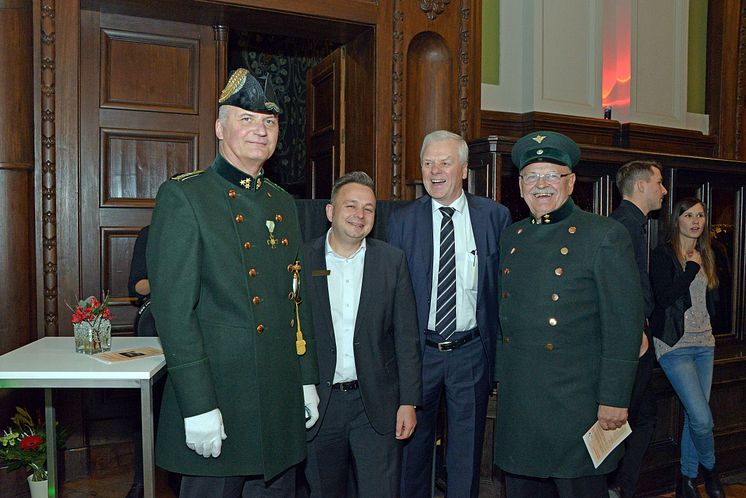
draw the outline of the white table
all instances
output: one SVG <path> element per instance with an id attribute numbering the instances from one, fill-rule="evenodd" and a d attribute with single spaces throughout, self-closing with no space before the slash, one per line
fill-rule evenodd
<path id="1" fill-rule="evenodd" d="M 0 388 L 45 388 L 45 414 L 47 433 L 47 452 L 49 496 L 57 496 L 57 489 L 55 410 L 53 405 L 52 388 L 140 388 L 141 409 L 145 498 L 155 498 L 154 475 L 153 415 L 152 396 L 152 386 L 165 371 L 165 358 L 161 355 L 107 365 L 88 356 L 74 351 L 74 341 L 72 337 L 46 337 L 0 356 Z M 118 351 L 141 347 L 160 347 L 160 340 L 155 337 L 113 337 L 111 350 Z"/>

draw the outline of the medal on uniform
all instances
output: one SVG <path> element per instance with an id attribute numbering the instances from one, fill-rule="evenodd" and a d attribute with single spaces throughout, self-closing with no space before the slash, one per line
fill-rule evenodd
<path id="1" fill-rule="evenodd" d="M 306 342 L 303 337 L 299 315 L 299 306 L 302 301 L 299 294 L 300 282 L 300 275 L 301 265 L 297 259 L 294 264 L 290 265 L 288 269 L 292 270 L 293 274 L 292 291 L 289 297 L 295 302 L 295 310 L 297 330 L 296 333 L 296 350 L 298 355 L 301 356 L 306 353 Z"/>
<path id="2" fill-rule="evenodd" d="M 277 244 L 277 240 L 274 235 L 273 233 L 275 226 L 275 222 L 271 220 L 267 220 L 265 223 L 269 233 L 269 239 L 265 242 L 274 250 Z"/>

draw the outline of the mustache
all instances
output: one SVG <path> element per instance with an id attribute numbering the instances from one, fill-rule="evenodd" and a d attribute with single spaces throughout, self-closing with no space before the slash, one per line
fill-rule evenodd
<path id="1" fill-rule="evenodd" d="M 530 190 L 529 194 L 531 195 L 544 194 L 552 194 L 556 193 L 556 190 L 550 187 L 546 187 L 542 188 L 535 187 Z"/>

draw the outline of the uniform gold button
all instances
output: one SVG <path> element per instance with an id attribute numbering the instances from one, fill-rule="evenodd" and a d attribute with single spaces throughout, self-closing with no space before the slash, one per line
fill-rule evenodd
<path id="1" fill-rule="evenodd" d="M 293 272 L 294 268 L 294 265 L 293 264 L 289 264 L 287 267 L 288 272 Z"/>
<path id="2" fill-rule="evenodd" d="M 515 247 L 511 248 L 510 253 L 510 254 L 514 254 L 515 253 L 517 249 Z"/>
<path id="3" fill-rule="evenodd" d="M 504 274 L 507 275 L 510 273 L 510 269 L 507 267 L 505 267 L 503 271 Z"/>
<path id="4" fill-rule="evenodd" d="M 248 272 L 249 276 L 253 278 L 256 277 L 257 273 L 255 269 L 253 268 L 251 268 Z"/>
<path id="5" fill-rule="evenodd" d="M 568 232 L 571 234 L 572 234 L 576 233 L 577 229 L 575 226 L 571 226 L 568 228 Z"/>
<path id="6" fill-rule="evenodd" d="M 508 344 L 510 342 L 510 338 L 506 336 L 506 337 L 503 338 L 503 343 Z"/>
<path id="7" fill-rule="evenodd" d="M 263 324 L 259 324 L 256 329 L 259 334 L 260 334 L 264 331 L 264 327 Z"/>
<path id="8" fill-rule="evenodd" d="M 556 318 L 552 317 L 548 320 L 549 325 L 553 327 L 557 325 L 558 322 L 557 322 Z"/>
<path id="9" fill-rule="evenodd" d="M 283 220 L 283 219 L 282 215 L 278 213 L 278 214 L 275 215 L 275 220 L 278 222 L 282 222 Z"/>
<path id="10" fill-rule="evenodd" d="M 508 291 L 504 291 L 502 294 L 503 299 L 504 298 L 508 298 L 510 295 Z"/>
<path id="11" fill-rule="evenodd" d="M 559 299 L 559 295 L 557 293 L 553 293 L 551 296 L 552 301 L 558 301 Z"/>
<path id="12" fill-rule="evenodd" d="M 236 198 L 236 191 L 232 189 L 231 188 L 228 192 L 229 197 L 233 199 Z"/>
<path id="13" fill-rule="evenodd" d="M 251 243 L 247 241 L 247 242 L 244 243 L 244 248 L 248 250 L 249 249 L 251 248 Z"/>
<path id="14" fill-rule="evenodd" d="M 564 271 L 562 267 L 556 267 L 554 271 L 555 275 L 560 276 L 562 275 Z"/>
<path id="15" fill-rule="evenodd" d="M 567 247 L 563 247 L 560 249 L 560 253 L 563 255 L 567 255 L 569 253 L 569 249 Z"/>
<path id="16" fill-rule="evenodd" d="M 289 242 L 287 238 L 283 238 L 281 241 L 282 245 L 287 246 Z"/>
<path id="17" fill-rule="evenodd" d="M 554 348 L 553 344 L 549 343 L 544 346 L 546 350 L 552 352 Z"/>
<path id="18" fill-rule="evenodd" d="M 517 231 L 517 234 L 521 234 L 523 232 L 523 228 L 519 228 Z"/>
<path id="19" fill-rule="evenodd" d="M 258 305 L 261 301 L 260 297 L 258 296 L 254 296 L 252 299 L 252 301 L 254 305 Z"/>
<path id="20" fill-rule="evenodd" d="M 235 221 L 238 223 L 242 223 L 244 219 L 244 218 L 242 214 L 238 214 L 237 216 L 236 214 Z"/>
<path id="21" fill-rule="evenodd" d="M 292 319 L 290 321 L 290 327 L 294 327 L 295 325 L 295 321 L 296 320 Z"/>

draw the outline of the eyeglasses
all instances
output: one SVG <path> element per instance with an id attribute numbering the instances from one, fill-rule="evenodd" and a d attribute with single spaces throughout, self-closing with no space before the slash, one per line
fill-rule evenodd
<path id="1" fill-rule="evenodd" d="M 551 184 L 555 184 L 559 183 L 561 179 L 565 177 L 574 174 L 572 173 L 562 174 L 555 172 L 550 172 L 544 174 L 532 173 L 525 175 L 519 175 L 525 184 L 534 184 L 538 182 L 541 178 L 545 179 L 547 183 Z"/>

